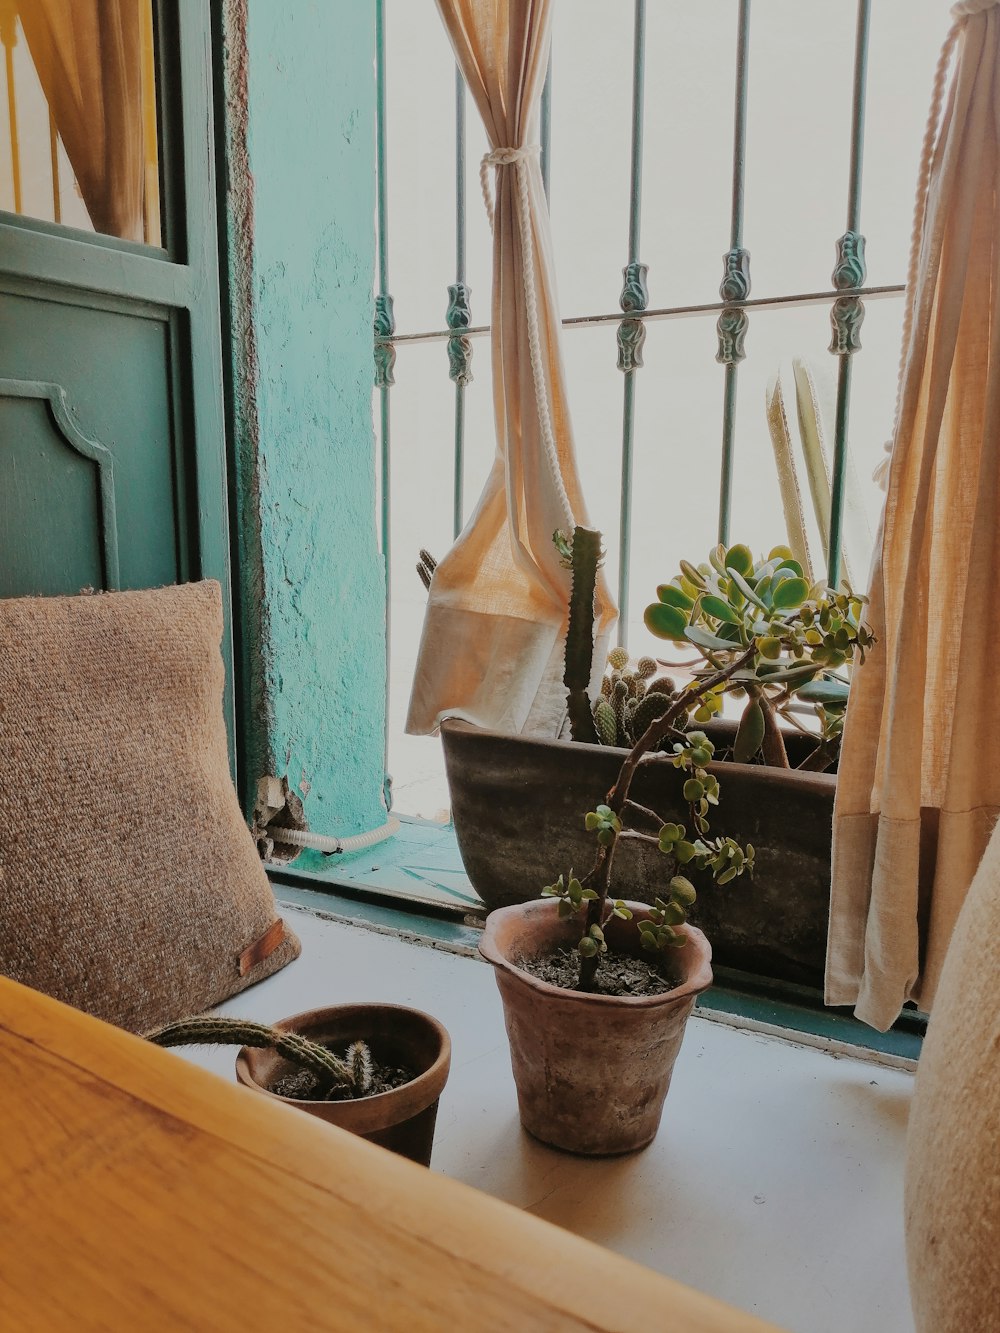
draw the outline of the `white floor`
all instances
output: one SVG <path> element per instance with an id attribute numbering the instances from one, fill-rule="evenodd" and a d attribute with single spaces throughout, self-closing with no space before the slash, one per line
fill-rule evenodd
<path id="1" fill-rule="evenodd" d="M 433 1167 L 797 1333 L 912 1333 L 905 1273 L 902 1224 L 902 1151 L 913 1076 L 905 1072 L 789 1044 L 697 1017 L 690 1022 L 657 1138 L 648 1150 L 626 1159 L 584 1161 L 544 1148 L 519 1127 L 500 1004 L 491 970 L 484 963 L 293 911 L 289 915 L 304 944 L 300 961 L 226 1005 L 222 1010 L 268 1021 L 322 1005 L 367 999 L 413 1004 L 439 1016 L 453 1036 L 453 1070 L 440 1107 Z M 189 1058 L 232 1078 L 232 1052 L 188 1049 Z"/>

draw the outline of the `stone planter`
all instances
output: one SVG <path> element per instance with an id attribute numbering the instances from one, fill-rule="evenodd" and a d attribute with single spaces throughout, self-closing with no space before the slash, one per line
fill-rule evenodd
<path id="1" fill-rule="evenodd" d="M 381 1059 L 417 1070 L 417 1076 L 405 1085 L 380 1094 L 343 1101 L 314 1101 L 285 1098 L 269 1091 L 269 1084 L 297 1068 L 273 1050 L 242 1047 L 236 1060 L 237 1081 L 270 1098 L 313 1115 L 422 1164 L 429 1166 L 439 1097 L 445 1085 L 450 1067 L 451 1043 L 446 1029 L 434 1018 L 418 1010 L 396 1005 L 370 1003 L 337 1006 L 308 1012 L 277 1022 L 274 1027 L 294 1032 L 340 1052 L 357 1039 L 367 1042 Z"/>
<path id="2" fill-rule="evenodd" d="M 479 951 L 494 967 L 503 1005 L 522 1124 L 533 1136 L 556 1147 L 582 1155 L 612 1155 L 641 1149 L 655 1136 L 686 1025 L 697 995 L 712 983 L 711 948 L 702 932 L 690 926 L 679 927 L 688 938 L 684 948 L 669 951 L 668 965 L 675 970 L 678 986 L 664 995 L 645 997 L 614 997 L 561 989 L 532 976 L 517 966 L 519 961 L 577 941 L 580 923 L 560 918 L 554 902 L 535 901 L 494 911 L 488 919 Z M 614 919 L 605 930 L 610 948 L 618 952 L 641 954 L 635 923 Z M 641 904 L 631 903 L 638 919 L 649 914 Z"/>
<path id="3" fill-rule="evenodd" d="M 692 875 L 700 892 L 690 919 L 710 936 L 716 964 L 821 989 L 823 982 L 829 900 L 831 841 L 836 775 L 725 762 L 712 767 L 721 784 L 721 804 L 712 828 L 757 848 L 756 876 L 719 888 L 706 876 Z M 470 880 L 489 909 L 536 899 L 543 885 L 573 867 L 578 873 L 589 869 L 594 855 L 593 837 L 585 832 L 583 818 L 614 784 L 625 750 L 561 741 L 543 741 L 483 731 L 451 719 L 441 727 L 457 842 Z M 663 883 L 663 861 L 656 849 L 625 842 L 615 859 L 615 893 L 650 904 Z M 668 819 L 686 822 L 676 771 L 668 761 L 643 764 L 633 784 L 633 797 Z M 707 728 L 717 743 L 733 730 L 722 724 Z"/>

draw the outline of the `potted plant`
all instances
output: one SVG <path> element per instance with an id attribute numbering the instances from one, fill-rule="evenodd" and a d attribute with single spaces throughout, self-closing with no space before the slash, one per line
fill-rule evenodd
<path id="1" fill-rule="evenodd" d="M 752 660 L 751 645 L 706 679 L 696 680 L 678 692 L 627 752 L 607 797 L 581 821 L 597 847 L 591 870 L 582 878 L 561 875 L 542 890 L 542 900 L 498 909 L 488 916 L 479 952 L 494 966 L 503 1003 L 522 1123 L 536 1138 L 569 1151 L 596 1156 L 643 1148 L 655 1135 L 686 1023 L 698 994 L 712 984 L 711 949 L 705 935 L 686 921 L 697 892 L 686 871 L 701 871 L 721 887 L 754 870 L 755 848 L 711 833 L 709 816 L 720 798 L 720 783 L 711 769 L 714 745 L 702 730 L 685 730 L 689 717 L 720 684 Z M 631 841 L 651 846 L 661 862 L 665 886 L 650 906 L 611 896 L 616 854 Z M 634 798 L 633 785 L 639 771 L 652 762 L 668 768 L 686 812 L 684 824 L 666 819 Z"/>
<path id="2" fill-rule="evenodd" d="M 747 651 L 747 660 L 708 689 L 691 722 L 703 728 L 716 750 L 709 772 L 725 779 L 727 827 L 734 838 L 760 847 L 754 895 L 701 895 L 691 919 L 710 935 L 718 964 L 820 988 L 824 971 L 836 757 L 847 701 L 846 661 L 854 647 L 863 653 L 873 640 L 861 619 L 864 599 L 848 589 L 838 592 L 807 584 L 787 548 L 775 548 L 766 559 L 754 562 L 746 546 L 718 549 L 698 568 L 683 561 L 680 575 L 661 588 L 645 619 L 655 634 L 692 648 L 700 682 Z M 441 726 L 454 823 L 466 871 L 488 909 L 532 899 L 539 889 L 535 845 L 544 845 L 559 865 L 582 864 L 587 851 L 577 812 L 613 784 L 627 748 L 655 712 L 675 698 L 676 682 L 651 658 L 631 668 L 616 649 L 599 698 L 588 699 L 593 648 L 593 586 L 600 557 L 600 535 L 578 528 L 570 541 L 558 538 L 574 570 L 565 676 L 574 742 L 499 735 L 450 719 Z M 631 842 L 619 851 L 616 872 L 622 896 L 652 903 L 660 878 L 656 854 L 647 844 Z M 646 762 L 635 776 L 636 800 L 676 821 L 684 814 L 664 766 Z M 745 695 L 740 722 L 719 717 L 726 693 Z"/>
<path id="3" fill-rule="evenodd" d="M 171 1023 L 147 1038 L 159 1045 L 220 1044 L 241 1046 L 236 1063 L 237 1081 L 259 1093 L 307 1112 L 424 1165 L 430 1163 L 438 1101 L 449 1074 L 451 1050 L 449 1034 L 436 1019 L 416 1009 L 386 1004 L 355 1004 L 323 1008 L 284 1019 L 271 1026 L 242 1019 L 208 1015 Z"/>

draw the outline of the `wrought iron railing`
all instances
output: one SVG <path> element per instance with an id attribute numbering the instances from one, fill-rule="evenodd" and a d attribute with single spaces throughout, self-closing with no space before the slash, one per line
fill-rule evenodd
<path id="1" fill-rule="evenodd" d="M 628 225 L 624 279 L 618 311 L 602 311 L 563 319 L 564 328 L 616 323 L 619 370 L 623 373 L 623 392 L 618 559 L 619 638 L 624 643 L 628 632 L 632 545 L 632 505 L 636 402 L 647 324 L 715 313 L 718 345 L 716 359 L 723 367 L 720 476 L 717 527 L 719 541 L 729 541 L 732 509 L 739 371 L 754 311 L 825 305 L 830 309 L 832 335 L 829 350 L 838 359 L 827 569 L 830 584 L 839 583 L 843 558 L 843 531 L 853 357 L 860 348 L 859 333 L 867 301 L 902 295 L 903 284 L 866 286 L 865 239 L 861 229 L 861 190 L 872 0 L 857 0 L 851 102 L 849 174 L 846 184 L 846 229 L 836 243 L 837 257 L 830 288 L 755 298 L 751 294 L 750 255 L 744 231 L 747 160 L 747 114 L 752 0 L 737 0 L 730 245 L 724 257 L 718 301 L 651 307 L 646 266 L 640 254 L 646 76 L 646 0 L 634 0 L 631 87 L 631 126 Z M 378 222 L 379 270 L 375 326 L 376 383 L 379 395 L 382 499 L 382 546 L 387 568 L 387 603 L 391 596 L 389 561 L 391 535 L 390 490 L 390 389 L 396 349 L 412 343 L 443 342 L 447 345 L 449 376 L 454 383 L 453 526 L 456 536 L 462 525 L 465 464 L 466 394 L 475 340 L 489 334 L 489 325 L 473 323 L 466 277 L 466 99 L 460 75 L 455 80 L 455 281 L 448 286 L 446 327 L 397 333 L 389 290 L 386 165 L 385 0 L 377 0 Z M 550 177 L 551 65 L 541 111 L 542 168 L 548 194 Z"/>

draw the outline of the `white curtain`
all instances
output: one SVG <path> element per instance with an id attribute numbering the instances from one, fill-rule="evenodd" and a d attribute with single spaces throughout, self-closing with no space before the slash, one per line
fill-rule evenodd
<path id="1" fill-rule="evenodd" d="M 433 575 L 406 728 L 413 733 L 432 732 L 445 716 L 460 717 L 481 726 L 513 733 L 556 736 L 566 715 L 562 659 L 570 580 L 552 543 L 552 532 L 588 522 L 578 476 L 559 344 L 560 330 L 548 216 L 538 157 L 539 108 L 550 44 L 551 0 L 437 0 L 464 77 L 484 123 L 492 151 L 483 162 L 484 194 L 493 217 L 492 362 L 497 454 L 484 490 L 469 523 Z M 595 674 L 599 676 L 616 611 L 603 577 L 598 588 Z M 495 205 L 490 198 L 489 173 L 495 172 Z"/>
<path id="2" fill-rule="evenodd" d="M 854 679 L 841 760 L 834 825 L 833 877 L 826 996 L 829 1005 L 855 1004 L 857 1015 L 875 1028 L 888 1029 L 908 998 L 930 1010 L 953 927 L 1000 810 L 1000 405 L 1000 11 L 995 0 L 966 0 L 952 9 L 955 20 L 939 65 L 920 178 L 898 410 L 883 518 L 873 571 L 869 618 L 880 641 Z M 953 52 L 956 67 L 942 117 L 943 88 Z"/>

